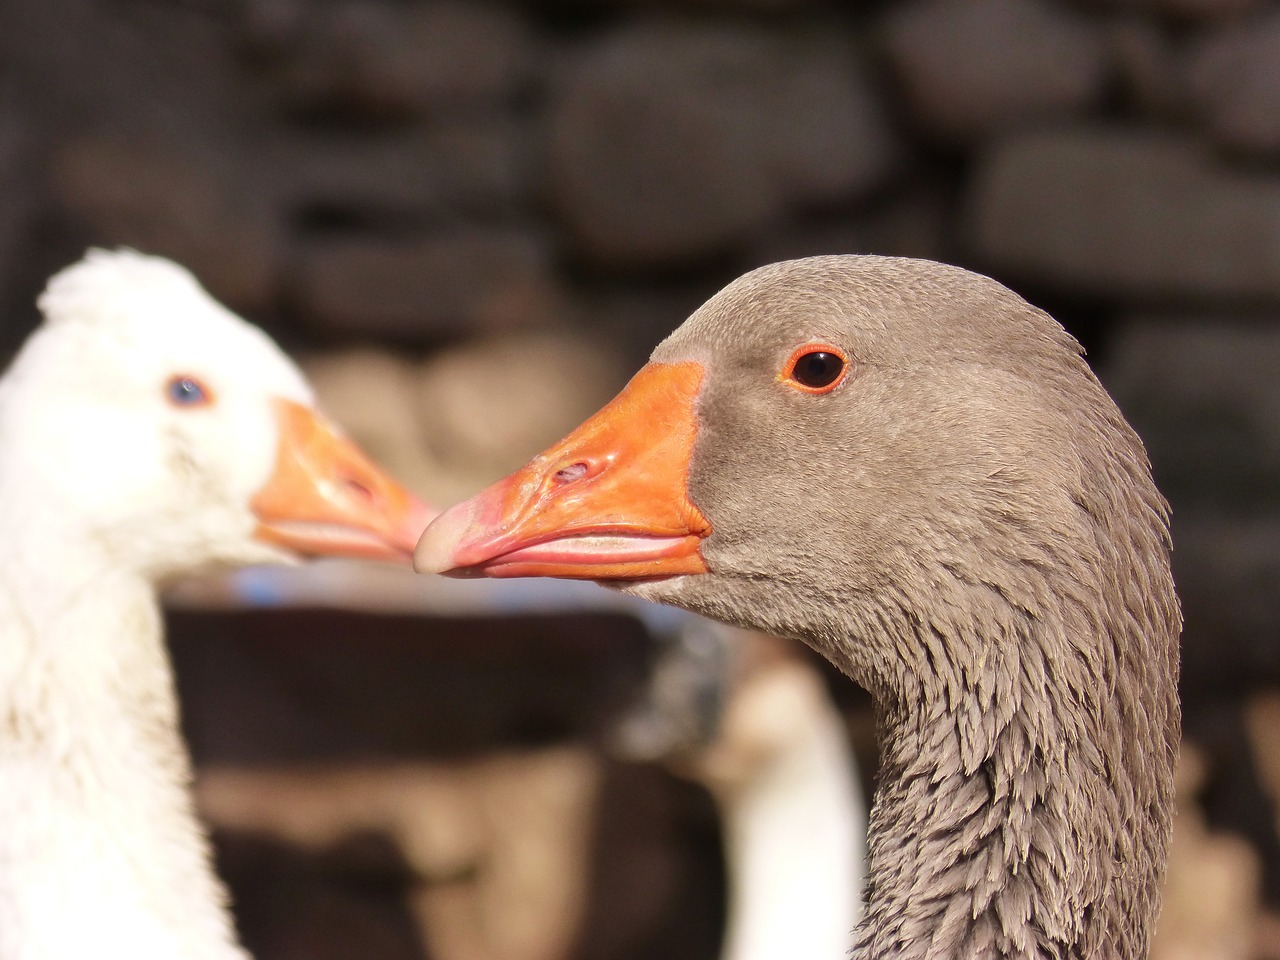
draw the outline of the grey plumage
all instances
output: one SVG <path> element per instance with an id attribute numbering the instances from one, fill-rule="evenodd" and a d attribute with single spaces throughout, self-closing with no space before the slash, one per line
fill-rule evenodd
<path id="1" fill-rule="evenodd" d="M 1167 857 L 1179 723 L 1177 694 L 1179 611 L 1171 577 L 1167 505 L 1155 488 L 1143 446 L 1086 365 L 1078 346 L 1054 320 L 989 278 L 930 262 L 872 257 L 825 257 L 771 265 L 743 276 L 712 298 L 654 352 L 652 361 L 610 405 L 522 469 L 439 517 L 417 545 L 418 569 L 467 576 L 550 575 L 593 579 L 730 622 L 806 641 L 874 695 L 878 709 L 882 767 L 871 819 L 868 901 L 855 952 L 857 959 L 1138 960 L 1146 955 Z"/>
<path id="2" fill-rule="evenodd" d="M 805 640 L 873 694 L 878 704 L 882 765 L 872 816 L 868 907 L 854 954 L 860 958 L 1143 958 L 1158 910 L 1173 803 L 1172 780 L 1179 730 L 1177 683 L 1180 616 L 1169 568 L 1168 508 L 1153 484 L 1143 445 L 1089 370 L 1078 346 L 1053 319 L 988 278 L 930 262 L 870 257 L 825 257 L 773 265 L 748 274 L 718 293 L 653 353 L 655 362 L 699 361 L 705 368 L 687 487 L 714 530 L 701 549 L 711 573 L 631 584 L 628 590 L 728 621 Z M 821 340 L 845 349 L 852 363 L 846 382 L 823 397 L 778 388 L 775 375 L 795 346 Z"/>

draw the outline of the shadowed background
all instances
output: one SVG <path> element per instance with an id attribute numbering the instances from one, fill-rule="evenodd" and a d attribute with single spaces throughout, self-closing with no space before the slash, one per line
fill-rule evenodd
<path id="1" fill-rule="evenodd" d="M 1280 957 L 1280 856 L 1274 800 L 1280 790 L 1280 52 L 1280 4 L 1266 0 L 938 0 L 826 3 L 803 0 L 484 2 L 409 0 L 0 0 L 0 353 L 9 354 L 35 323 L 34 298 L 47 276 L 94 244 L 132 246 L 182 261 L 223 301 L 261 324 L 304 360 L 326 403 L 372 453 L 443 505 L 516 466 L 612 395 L 657 341 L 712 292 L 745 269 L 795 255 L 860 252 L 940 258 L 991 274 L 1051 312 L 1085 343 L 1094 366 L 1145 438 L 1175 513 L 1176 571 L 1185 606 L 1184 683 L 1188 763 L 1160 957 Z M 245 649 L 246 628 L 183 612 L 172 629 L 195 751 L 203 760 L 267 766 L 345 756 L 471 762 L 471 790 L 489 753 L 593 742 L 647 683 L 645 640 L 593 620 L 521 639 L 494 622 L 424 629 L 418 654 L 400 646 L 413 624 L 290 624 L 289 632 L 371 632 L 360 670 L 330 649 L 341 683 L 260 682 L 274 667 Z M 715 957 L 723 880 L 713 812 L 701 791 L 654 765 L 610 761 L 591 809 L 592 891 L 567 948 L 582 959 Z M 424 880 L 386 832 L 352 832 L 309 849 L 227 828 L 219 847 L 249 945 L 269 957 L 432 956 L 403 904 L 421 884 L 463 884 L 480 868 L 473 857 Z M 252 706 L 295 704 L 305 735 L 262 738 L 275 721 Z M 834 682 L 859 745 L 869 742 L 866 702 Z M 377 732 L 350 733 L 381 696 Z"/>

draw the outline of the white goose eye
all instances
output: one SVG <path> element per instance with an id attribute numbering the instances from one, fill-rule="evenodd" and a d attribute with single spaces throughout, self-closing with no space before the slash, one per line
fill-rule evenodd
<path id="1" fill-rule="evenodd" d="M 213 402 L 213 394 L 198 378 L 188 375 L 175 375 L 168 380 L 166 387 L 166 396 L 171 405 L 178 407 L 189 408 L 207 406 Z"/>

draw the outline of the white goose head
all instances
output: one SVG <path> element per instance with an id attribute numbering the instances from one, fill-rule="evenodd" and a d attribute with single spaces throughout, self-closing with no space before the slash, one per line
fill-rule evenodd
<path id="1" fill-rule="evenodd" d="M 39 484 L 39 498 L 21 497 L 14 502 L 41 503 L 42 515 L 31 522 L 50 535 L 49 551 L 99 553 L 114 566 L 162 577 L 209 565 L 288 561 L 300 555 L 323 554 L 406 560 L 430 514 L 419 501 L 379 471 L 314 408 L 311 390 L 297 368 L 264 333 L 214 301 L 185 269 L 166 260 L 129 251 L 94 251 L 51 279 L 39 302 L 45 321 L 22 350 L 0 388 L 0 441 L 9 461 L 0 468 L 4 484 Z"/>
<path id="2" fill-rule="evenodd" d="M 185 270 L 167 261 L 134 253 L 95 251 L 53 278 L 39 303 L 45 317 L 0 384 L 0 705 L 0 956 L 21 960 L 93 955 L 105 943 L 125 945 L 136 960 L 178 957 L 242 960 L 187 788 L 189 772 L 153 585 L 165 578 L 206 566 L 288 561 L 310 553 L 406 560 L 429 515 L 423 504 L 372 465 L 314 409 L 310 391 L 297 369 L 265 335 L 213 301 Z"/>

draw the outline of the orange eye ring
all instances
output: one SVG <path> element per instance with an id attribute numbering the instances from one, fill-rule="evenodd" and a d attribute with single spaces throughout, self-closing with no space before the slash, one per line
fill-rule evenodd
<path id="1" fill-rule="evenodd" d="M 848 373 L 849 365 L 847 355 L 840 348 L 826 342 L 816 342 L 803 345 L 792 352 L 782 369 L 778 379 L 791 387 L 807 393 L 819 395 L 829 393 L 842 383 Z"/>
<path id="2" fill-rule="evenodd" d="M 200 378 L 187 374 L 176 374 L 167 381 L 165 388 L 166 399 L 172 406 L 183 409 L 193 409 L 211 405 L 214 401 L 214 393 Z"/>

